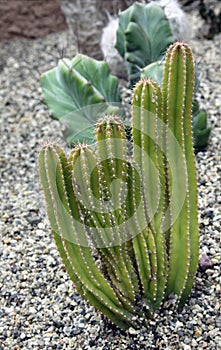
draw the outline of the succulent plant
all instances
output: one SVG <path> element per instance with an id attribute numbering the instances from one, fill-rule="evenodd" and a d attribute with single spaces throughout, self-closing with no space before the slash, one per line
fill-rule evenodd
<path id="1" fill-rule="evenodd" d="M 60 147 L 52 144 L 46 145 L 41 149 L 39 156 L 39 171 L 46 199 L 49 218 L 52 230 L 58 249 L 69 274 L 73 281 L 79 294 L 121 328 L 139 327 L 140 323 L 147 321 L 171 293 L 177 295 L 177 304 L 183 305 L 190 293 L 198 263 L 199 244 L 197 214 L 197 187 L 191 123 L 192 97 L 194 86 L 194 71 L 193 60 L 190 48 L 185 44 L 178 42 L 169 47 L 166 57 L 162 84 L 162 88 L 155 82 L 149 79 L 143 79 L 135 85 L 132 103 L 132 132 L 133 150 L 131 155 L 128 149 L 125 128 L 119 118 L 113 115 L 105 116 L 98 121 L 95 130 L 95 145 L 80 144 L 73 148 L 68 158 Z"/>
<path id="2" fill-rule="evenodd" d="M 193 112 L 193 123 L 192 121 L 193 134 L 195 150 L 198 151 L 202 151 L 207 146 L 211 131 L 211 127 L 208 126 L 207 119 L 207 114 L 205 110 L 199 108 L 199 103 L 195 100 L 194 99 Z"/>
<path id="3" fill-rule="evenodd" d="M 120 113 L 120 96 L 118 90 L 118 79 L 110 74 L 108 65 L 103 61 L 98 61 L 81 54 L 77 54 L 71 61 L 66 59 L 60 60 L 57 67 L 46 72 L 42 75 L 40 80 L 44 101 L 47 105 L 51 113 L 53 118 L 58 120 L 66 126 L 64 135 L 67 141 L 74 144 L 82 141 L 93 142 L 93 135 L 92 131 L 99 115 L 106 113 Z M 83 134 L 79 131 L 84 130 Z"/>
<path id="4" fill-rule="evenodd" d="M 154 3 L 145 4 L 135 3 L 126 10 L 119 14 L 119 25 L 117 35 L 116 47 L 121 55 L 126 60 L 128 67 L 128 73 L 131 84 L 139 80 L 140 74 L 140 69 L 153 62 L 160 60 L 165 53 L 167 48 L 174 40 L 169 22 L 165 15 L 164 10 L 158 5 Z"/>
<path id="5" fill-rule="evenodd" d="M 146 78 L 151 79 L 155 81 L 161 86 L 162 82 L 164 66 L 164 62 L 162 59 L 161 61 L 157 61 L 150 64 L 141 69 L 141 78 Z"/>
<path id="6" fill-rule="evenodd" d="M 52 117 L 61 123 L 64 137 L 71 147 L 82 141 L 90 144 L 94 142 L 94 126 L 100 115 L 112 113 L 123 114 L 123 107 L 120 103 L 120 96 L 118 90 L 118 79 L 110 74 L 108 65 L 104 62 L 95 60 L 79 53 L 73 60 L 61 59 L 57 67 L 43 74 L 40 79 L 44 101 L 48 107 Z M 162 80 L 164 62 L 158 60 L 163 57 L 167 46 L 171 43 L 178 32 L 177 25 L 184 35 L 185 24 L 181 25 L 185 17 L 176 0 L 160 0 L 156 3 L 151 2 L 147 5 L 135 3 L 126 10 L 120 13 L 119 20 L 113 17 L 104 33 L 101 45 L 106 56 L 110 47 L 111 56 L 106 58 L 111 67 L 120 74 L 125 75 L 125 64 L 114 47 L 116 39 L 116 30 L 119 22 L 116 46 L 123 58 L 127 60 L 131 84 L 135 82 L 139 77 L 149 77 L 160 85 Z M 207 125 L 207 119 L 206 112 L 198 109 L 197 113 L 193 113 L 193 126 L 195 150 L 201 150 L 206 147 L 210 133 L 210 129 Z M 195 68 L 195 91 L 199 83 L 196 67 Z"/>

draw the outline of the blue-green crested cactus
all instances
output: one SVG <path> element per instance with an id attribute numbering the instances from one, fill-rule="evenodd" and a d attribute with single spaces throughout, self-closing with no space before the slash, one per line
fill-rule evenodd
<path id="1" fill-rule="evenodd" d="M 93 142 L 93 128 L 99 116 L 105 113 L 120 113 L 120 97 L 118 89 L 118 79 L 110 73 L 108 65 L 103 61 L 98 61 L 82 54 L 78 54 L 72 60 L 64 59 L 60 60 L 56 67 L 42 74 L 40 81 L 44 100 L 53 118 L 64 124 L 64 137 L 70 143 L 75 144 L 82 141 Z M 84 130 L 83 134 L 81 130 Z"/>
<path id="2" fill-rule="evenodd" d="M 162 88 L 155 82 L 149 79 L 143 79 L 135 85 L 132 103 L 132 132 L 133 152 L 129 152 L 124 126 L 118 117 L 112 115 L 101 118 L 97 123 L 95 130 L 95 145 L 80 144 L 73 149 L 68 158 L 60 147 L 52 144 L 46 145 L 41 149 L 39 156 L 39 170 L 47 204 L 48 214 L 52 230 L 58 249 L 69 274 L 74 283 L 79 294 L 121 328 L 137 327 L 148 320 L 170 294 L 176 294 L 178 305 L 183 305 L 190 293 L 198 263 L 199 240 L 197 216 L 197 186 L 191 122 L 192 99 L 194 84 L 194 71 L 193 60 L 190 48 L 185 44 L 178 42 L 169 47 L 166 57 L 162 84 Z"/>
<path id="3" fill-rule="evenodd" d="M 166 17 L 162 7 L 152 2 L 148 4 L 135 3 L 127 9 L 119 14 L 119 24 L 116 41 L 116 47 L 120 54 L 127 62 L 129 78 L 131 85 L 138 81 L 140 76 L 140 69 L 153 62 L 160 60 L 165 53 L 167 48 L 174 41 L 169 21 Z"/>

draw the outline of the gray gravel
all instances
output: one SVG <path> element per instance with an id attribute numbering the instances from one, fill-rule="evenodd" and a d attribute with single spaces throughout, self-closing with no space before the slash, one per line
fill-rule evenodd
<path id="1" fill-rule="evenodd" d="M 1 175 L 0 200 L 1 205 L 0 222 L 1 239 L 0 248 L 0 304 L 0 349 L 26 350 L 33 349 L 103 349 L 151 349 L 176 350 L 207 349 L 212 350 L 221 349 L 221 272 L 221 244 L 220 215 L 221 197 L 220 190 L 221 100 L 221 51 L 221 35 L 215 37 L 214 41 L 192 39 L 191 44 L 197 60 L 201 77 L 201 83 L 199 95 L 201 105 L 207 109 L 210 122 L 213 129 L 207 151 L 198 153 L 197 159 L 199 190 L 199 216 L 201 240 L 200 249 L 200 256 L 207 256 L 210 262 L 206 271 L 198 271 L 192 295 L 181 312 L 173 311 L 172 301 L 167 302 L 167 307 L 150 322 L 148 329 L 121 331 L 102 318 L 102 316 L 80 298 L 76 292 L 62 264 L 51 235 L 50 230 L 45 214 L 45 208 L 37 177 L 37 156 L 39 147 L 49 139 L 63 143 L 58 123 L 50 119 L 42 101 L 39 85 L 39 74 L 55 65 L 60 51 L 63 47 L 67 48 L 66 56 L 71 57 L 75 54 L 75 50 L 67 33 L 51 35 L 44 39 L 29 41 L 24 40 L 0 43 L 0 79 L 1 127 L 0 150 Z"/>

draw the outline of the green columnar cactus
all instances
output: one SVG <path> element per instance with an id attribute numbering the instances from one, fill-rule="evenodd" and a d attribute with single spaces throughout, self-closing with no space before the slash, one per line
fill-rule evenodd
<path id="1" fill-rule="evenodd" d="M 91 146 L 81 144 L 75 147 L 68 159 L 61 148 L 55 145 L 45 145 L 39 153 L 39 165 L 41 181 L 45 194 L 52 231 L 59 251 L 65 265 L 80 295 L 101 311 L 114 323 L 124 329 L 144 323 L 171 293 L 176 294 L 179 305 L 183 305 L 190 292 L 197 267 L 198 257 L 197 191 L 191 123 L 191 115 L 193 88 L 193 61 L 191 52 L 188 45 L 178 42 L 168 48 L 163 77 L 162 88 L 152 80 L 144 79 L 136 84 L 132 102 L 132 130 L 133 152 L 129 152 L 124 125 L 115 115 L 106 116 L 98 121 L 95 131 L 95 144 Z"/>
<path id="2" fill-rule="evenodd" d="M 170 218 L 171 222 L 170 227 L 169 242 L 169 270 L 167 284 L 167 294 L 172 292 L 176 294 L 180 297 L 180 303 L 183 304 L 191 289 L 193 282 L 193 276 L 197 268 L 198 260 L 198 244 L 197 201 L 197 192 L 196 171 L 195 166 L 191 125 L 192 100 L 194 85 L 194 68 L 191 50 L 187 45 L 181 43 L 177 43 L 169 47 L 166 58 L 162 86 L 163 108 L 164 118 L 169 128 L 174 134 L 182 151 L 184 159 L 185 167 L 180 166 L 179 162 L 176 162 L 176 150 L 174 150 L 174 145 L 170 138 L 166 137 L 167 158 L 169 161 L 172 155 L 175 167 L 175 172 L 173 175 L 169 168 L 167 170 L 167 185 L 170 204 Z M 185 172 L 186 194 L 183 205 L 177 218 L 176 213 L 176 204 L 179 199 L 180 191 L 185 191 L 185 188 L 180 188 L 179 180 L 182 175 L 182 171 Z M 172 183 L 177 180 L 177 187 L 172 195 Z M 173 202 L 170 202 L 173 194 Z"/>

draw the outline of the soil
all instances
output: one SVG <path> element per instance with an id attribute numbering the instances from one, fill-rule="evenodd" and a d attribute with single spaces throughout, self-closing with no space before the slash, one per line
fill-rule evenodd
<path id="1" fill-rule="evenodd" d="M 43 37 L 50 33 L 63 31 L 67 29 L 65 18 L 60 9 L 59 1 L 53 0 L 7 0 L 9 1 L 0 0 L 0 40 L 24 38 L 33 39 Z"/>

